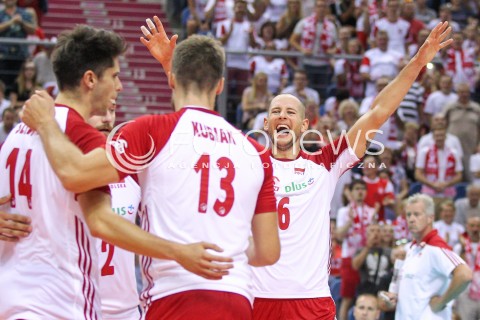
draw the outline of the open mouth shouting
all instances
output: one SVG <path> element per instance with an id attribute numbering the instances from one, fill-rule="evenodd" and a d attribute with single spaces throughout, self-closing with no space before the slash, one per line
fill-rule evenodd
<path id="1" fill-rule="evenodd" d="M 280 138 L 284 138 L 288 136 L 289 135 L 291 131 L 289 127 L 288 126 L 284 124 L 277 125 L 275 132 L 276 136 Z"/>

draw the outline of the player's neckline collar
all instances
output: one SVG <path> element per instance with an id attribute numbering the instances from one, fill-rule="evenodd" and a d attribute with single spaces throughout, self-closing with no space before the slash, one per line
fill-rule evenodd
<path id="1" fill-rule="evenodd" d="M 209 107 L 199 106 L 192 105 L 189 105 L 185 106 L 181 109 L 189 110 L 187 109 L 194 110 L 195 110 L 208 113 L 219 116 L 221 116 L 219 113 L 213 110 L 208 108 Z"/>

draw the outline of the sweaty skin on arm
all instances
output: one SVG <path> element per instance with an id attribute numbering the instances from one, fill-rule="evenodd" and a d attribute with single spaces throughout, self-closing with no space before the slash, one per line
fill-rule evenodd
<path id="1" fill-rule="evenodd" d="M 252 221 L 252 237 L 250 240 L 250 244 L 246 252 L 248 259 L 250 265 L 257 267 L 262 266 L 271 265 L 277 262 L 280 256 L 280 243 L 278 235 L 278 216 L 276 212 L 255 214 Z"/>
<path id="2" fill-rule="evenodd" d="M 160 238 L 143 230 L 139 227 L 114 213 L 111 209 L 110 195 L 100 190 L 93 190 L 78 196 L 78 201 L 84 214 L 88 226 L 92 235 L 121 248 L 135 253 L 160 259 L 174 260 L 187 270 L 198 275 L 208 279 L 217 280 L 228 274 L 228 269 L 233 267 L 231 258 L 218 256 L 210 254 L 205 250 L 210 249 L 219 252 L 224 251 L 216 245 L 203 242 L 191 244 L 180 244 Z"/>
<path id="3" fill-rule="evenodd" d="M 452 43 L 453 39 L 442 41 L 451 33 L 451 27 L 448 27 L 448 22 L 444 22 L 438 24 L 431 32 L 427 39 L 416 54 L 394 80 L 378 94 L 372 104 L 373 107 L 358 120 L 348 132 L 347 136 L 349 144 L 354 150 L 357 157 L 362 158 L 367 148 L 367 138 L 373 138 L 376 132 L 371 132 L 367 137 L 367 133 L 372 130 L 378 130 L 389 118 L 396 110 L 423 67 L 434 58 L 438 51 Z"/>

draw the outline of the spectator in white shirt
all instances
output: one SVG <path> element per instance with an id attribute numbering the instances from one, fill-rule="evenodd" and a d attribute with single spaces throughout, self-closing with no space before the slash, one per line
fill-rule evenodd
<path id="1" fill-rule="evenodd" d="M 470 184 L 467 188 L 467 198 L 456 199 L 455 204 L 456 212 L 455 221 L 462 225 L 466 224 L 468 218 L 474 216 L 480 217 L 480 185 Z"/>
<path id="2" fill-rule="evenodd" d="M 459 157 L 463 158 L 463 149 L 460 141 L 458 137 L 454 135 L 447 132 L 445 144 L 450 148 L 456 152 Z M 431 132 L 422 136 L 418 142 L 417 149 L 420 150 L 427 146 L 431 146 L 434 145 L 434 140 L 433 133 Z M 431 119 L 430 123 L 432 128 L 438 125 L 446 126 L 447 122 L 445 117 L 443 113 L 436 113 Z"/>
<path id="3" fill-rule="evenodd" d="M 441 112 L 442 112 L 445 106 L 458 100 L 458 95 L 453 92 L 453 86 L 452 77 L 448 75 L 442 75 L 439 80 L 439 89 L 431 93 L 428 97 L 425 104 L 424 112 L 426 116 L 428 121 L 430 121 L 432 116 Z"/>
<path id="4" fill-rule="evenodd" d="M 309 100 L 313 101 L 318 105 L 320 105 L 320 97 L 317 91 L 307 86 L 308 82 L 306 71 L 302 69 L 297 69 L 294 74 L 293 85 L 288 86 L 280 93 L 285 94 L 291 94 L 296 97 L 304 104 Z"/>
<path id="5" fill-rule="evenodd" d="M 448 199 L 441 203 L 439 207 L 439 214 L 440 220 L 434 222 L 434 228 L 438 230 L 439 235 L 453 248 L 459 241 L 460 236 L 465 232 L 464 226 L 454 221 L 455 213 L 455 206 L 452 200 Z"/>

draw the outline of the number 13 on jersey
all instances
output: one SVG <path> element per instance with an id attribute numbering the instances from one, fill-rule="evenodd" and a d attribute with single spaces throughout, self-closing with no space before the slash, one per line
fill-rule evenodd
<path id="1" fill-rule="evenodd" d="M 220 179 L 220 188 L 225 191 L 225 198 L 224 202 L 216 198 L 213 209 L 220 216 L 226 216 L 232 208 L 235 196 L 234 190 L 232 183 L 235 177 L 235 168 L 233 163 L 228 157 L 221 157 L 216 161 L 216 165 L 221 171 L 226 170 L 226 175 Z M 203 154 L 199 159 L 195 165 L 195 172 L 200 174 L 200 190 L 198 206 L 198 211 L 201 213 L 206 213 L 208 204 L 210 167 L 211 163 L 209 154 Z M 218 183 L 215 181 L 210 181 L 213 183 Z"/>

